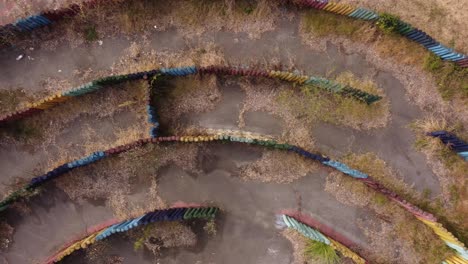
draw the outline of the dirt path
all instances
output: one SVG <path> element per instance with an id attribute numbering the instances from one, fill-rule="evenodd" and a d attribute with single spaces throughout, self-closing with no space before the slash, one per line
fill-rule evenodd
<path id="1" fill-rule="evenodd" d="M 99 224 L 112 218 L 112 212 L 102 204 L 96 203 L 90 203 L 86 201 L 76 202 L 71 201 L 66 194 L 52 186 L 48 186 L 48 191 L 32 200 L 30 204 L 31 211 L 25 213 L 21 215 L 15 213 L 11 213 L 6 216 L 9 221 L 14 223 L 15 233 L 14 231 L 12 246 L 5 252 L 1 254 L 10 263 L 36 263 L 44 260 L 66 243 L 72 238 L 81 236 L 86 230 L 89 227 Z"/>
<path id="2" fill-rule="evenodd" d="M 199 202 L 214 201 L 226 210 L 226 219 L 219 231 L 219 236 L 206 242 L 204 249 L 199 251 L 187 250 L 163 254 L 160 263 L 181 263 L 201 261 L 217 261 L 228 259 L 234 263 L 238 263 L 241 255 L 245 263 L 270 263 L 277 259 L 286 264 L 291 262 L 291 245 L 274 229 L 274 214 L 276 210 L 287 207 L 296 209 L 299 195 L 303 201 L 303 210 L 330 225 L 362 246 L 366 246 L 366 238 L 355 223 L 360 218 L 370 221 L 375 220 L 373 216 L 362 210 L 341 204 L 332 196 L 324 191 L 325 170 L 321 170 L 289 184 L 246 182 L 236 177 L 240 165 L 255 161 L 262 154 L 242 148 L 235 149 L 219 146 L 209 150 L 211 160 L 202 157 L 203 173 L 196 178 L 189 172 L 174 166 L 169 166 L 158 174 L 158 190 L 162 198 L 168 202 L 179 200 Z M 386 92 L 392 104 L 392 120 L 389 127 L 364 133 L 323 125 L 313 127 L 317 143 L 328 151 L 340 156 L 350 149 L 354 151 L 364 150 L 376 152 L 405 176 L 405 181 L 410 184 L 415 183 L 418 190 L 430 189 L 435 196 L 441 191 L 437 179 L 428 167 L 422 155 L 411 148 L 414 140 L 411 131 L 406 127 L 411 121 L 422 116 L 421 112 L 405 99 L 405 88 L 388 73 L 379 71 L 359 54 L 343 54 L 338 47 L 329 45 L 326 53 L 317 53 L 302 43 L 298 35 L 298 21 L 285 21 L 274 31 L 266 33 L 258 39 L 249 39 L 245 33 L 207 32 L 200 36 L 186 39 L 174 29 L 167 32 L 153 33 L 148 47 L 167 53 L 204 47 L 209 43 L 215 43 L 224 54 L 227 61 L 243 63 L 274 60 L 287 66 L 297 66 L 308 74 L 325 75 L 331 71 L 335 74 L 348 70 L 360 77 L 372 77 Z M 5 87 L 22 87 L 30 93 L 41 91 L 49 73 L 59 80 L 66 80 L 72 85 L 82 84 L 83 76 L 74 74 L 77 69 L 109 70 L 112 64 L 117 61 L 131 42 L 123 38 L 103 40 L 103 46 L 95 44 L 73 49 L 63 42 L 55 52 L 37 49 L 26 51 L 34 60 L 15 60 L 15 55 L 25 53 L 21 50 L 0 51 L 0 69 L 7 71 L 0 75 L 0 86 Z M 51 253 L 54 245 L 60 245 L 65 238 L 82 231 L 84 224 L 80 223 L 49 239 L 46 253 L 28 244 L 50 237 L 48 233 L 40 233 L 60 225 L 48 219 L 62 214 L 39 204 L 34 207 L 38 218 L 25 217 L 25 221 L 16 223 L 15 241 L 6 256 L 12 264 Z M 244 99 L 244 92 L 236 85 L 221 84 L 222 99 L 212 112 L 184 116 L 185 122 L 209 128 L 238 128 L 240 107 Z M 246 112 L 246 130 L 277 135 L 284 131 L 284 121 L 262 112 Z M 7 161 L 12 154 L 17 168 L 23 168 L 35 158 L 19 160 L 20 153 L 8 154 L 14 146 L 7 144 L 0 153 L 0 161 Z M 80 218 L 90 210 L 100 210 L 89 204 L 82 213 L 75 214 L 73 202 L 56 202 L 51 206 L 73 208 L 64 217 Z M 90 222 L 96 222 L 101 218 L 90 213 Z M 103 123 L 101 129 L 105 132 L 113 128 Z M 30 155 L 45 158 L 40 151 L 36 151 Z M 132 248 L 127 248 L 122 254 L 131 255 Z M 22 248 L 31 246 L 27 253 L 22 253 Z M 235 251 L 232 247 L 233 242 L 240 246 Z M 71 126 L 75 132 L 80 132 L 79 127 Z M 75 220 L 56 218 L 69 223 Z M 4 183 L 8 177 L 2 174 L 1 179 Z M 53 197 L 48 191 L 43 197 Z M 352 144 L 347 143 L 352 134 Z M 137 198 L 136 203 L 145 203 Z M 13 174 L 19 172 L 10 168 Z M 125 123 L 125 118 L 120 123 Z"/>
<path id="3" fill-rule="evenodd" d="M 402 84 L 388 73 L 379 71 L 359 54 L 355 53 L 347 54 L 341 53 L 338 48 L 332 45 L 328 45 L 326 53 L 321 53 L 313 51 L 306 45 L 302 43 L 298 34 L 298 21 L 283 20 L 275 31 L 265 33 L 258 39 L 251 39 L 244 33 L 218 32 L 206 32 L 202 36 L 184 39 L 176 29 L 172 29 L 167 32 L 156 32 L 149 39 L 149 48 L 153 48 L 159 52 L 169 53 L 203 46 L 209 43 L 215 43 L 223 53 L 227 61 L 234 63 L 245 63 L 251 61 L 267 61 L 278 60 L 281 64 L 294 66 L 310 74 L 320 75 L 324 76 L 330 73 L 337 74 L 344 71 L 350 71 L 358 77 L 372 77 L 386 91 L 392 106 L 392 121 L 389 127 L 378 131 L 372 131 L 368 134 L 347 130 L 348 134 L 353 133 L 357 143 L 366 142 L 371 138 L 371 143 L 361 149 L 376 152 L 394 167 L 400 171 L 409 184 L 416 183 L 416 190 L 430 189 L 433 194 L 441 193 L 437 178 L 427 165 L 423 155 L 413 150 L 411 146 L 414 141 L 412 134 L 407 127 L 413 120 L 423 117 L 421 111 L 406 100 L 406 93 Z M 13 60 L 15 52 L 0 51 L 0 68 L 6 69 L 6 74 L 0 75 L 0 84 L 4 87 L 13 87 L 20 86 L 32 93 L 42 89 L 39 84 L 44 81 L 44 76 L 52 75 L 60 79 L 67 79 L 73 86 L 81 83 L 79 78 L 73 74 L 74 70 L 90 68 L 96 71 L 107 69 L 118 60 L 129 41 L 124 39 L 105 39 L 103 46 L 95 45 L 80 47 L 76 49 L 70 49 L 66 43 L 60 45 L 56 51 L 35 50 L 31 52 L 31 56 L 36 57 L 34 61 L 23 60 L 18 62 Z M 328 136 L 328 130 L 320 126 L 316 131 L 316 135 L 322 142 L 333 141 L 343 141 L 345 137 L 341 136 L 336 139 Z M 340 149 L 340 144 L 334 144 L 338 151 L 344 153 L 349 150 L 347 145 Z M 231 107 L 238 98 L 238 94 L 226 95 L 232 100 Z M 24 78 L 23 72 L 28 72 L 28 78 Z M 206 122 L 210 123 L 208 116 L 213 114 L 208 112 Z M 55 66 L 51 67 L 42 67 L 46 64 Z M 224 111 L 235 110 L 227 107 Z M 236 114 L 232 113 L 232 119 Z M 55 71 L 61 69 L 60 73 Z"/>

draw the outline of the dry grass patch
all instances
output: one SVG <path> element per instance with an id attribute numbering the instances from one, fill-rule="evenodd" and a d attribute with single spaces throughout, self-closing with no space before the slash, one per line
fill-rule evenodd
<path id="1" fill-rule="evenodd" d="M 443 224 L 463 242 L 468 244 L 468 224 L 465 217 L 468 213 L 468 191 L 466 183 L 466 177 L 468 170 L 468 163 L 438 139 L 426 135 L 425 133 L 440 130 L 445 130 L 453 133 L 467 142 L 468 136 L 461 125 L 454 125 L 450 124 L 444 119 L 432 117 L 423 120 L 419 120 L 413 123 L 412 127 L 416 134 L 415 148 L 425 154 L 428 162 L 441 180 L 444 198 L 443 202 L 427 205 L 430 209 L 435 211 Z"/>
<path id="2" fill-rule="evenodd" d="M 0 115 L 2 115 L 13 112 L 13 111 L 17 110 L 20 105 L 20 103 L 29 99 L 23 89 L 16 88 L 18 89 L 12 89 L 0 90 Z"/>
<path id="3" fill-rule="evenodd" d="M 11 242 L 13 242 L 13 238 L 14 228 L 11 226 L 5 221 L 0 221 L 0 250 L 4 250 L 8 248 Z"/>
<path id="4" fill-rule="evenodd" d="M 308 11 L 302 13 L 301 20 L 301 34 L 305 42 L 315 46 L 314 38 L 327 36 L 328 37 L 345 37 L 353 41 L 357 41 L 365 44 L 377 52 L 382 58 L 392 58 L 399 63 L 418 67 L 420 69 L 424 69 L 436 80 L 440 96 L 445 99 L 457 104 L 466 104 L 468 98 L 467 73 L 468 69 L 463 69 L 450 62 L 443 62 L 422 46 L 396 33 L 391 33 L 385 34 L 379 31 L 372 23 L 356 20 L 341 16 L 318 11 Z"/>
<path id="5" fill-rule="evenodd" d="M 353 154 L 349 154 L 343 158 L 343 162 L 354 168 L 364 172 L 368 174 L 389 189 L 395 192 L 408 201 L 427 211 L 436 215 L 442 224 L 457 236 L 460 240 L 465 241 L 467 236 L 466 225 L 464 221 L 464 216 L 467 212 L 466 203 L 466 194 L 464 191 L 466 184 L 464 178 L 457 178 L 459 181 L 446 181 L 445 176 L 441 179 L 444 198 L 438 198 L 431 200 L 429 190 L 425 190 L 422 195 L 416 192 L 402 180 L 398 174 L 374 153 L 366 153 L 361 155 Z M 455 170 L 447 171 L 448 175 L 454 175 L 458 177 L 464 177 L 468 168 L 467 163 L 462 161 L 456 165 Z M 383 204 L 384 199 L 378 194 L 372 199 L 378 203 Z M 440 176 L 441 169 L 436 169 L 436 173 Z M 432 166 L 438 166 L 436 162 L 431 162 Z M 440 145 L 434 141 L 435 146 Z M 432 142 L 433 139 L 428 139 Z"/>
<path id="6" fill-rule="evenodd" d="M 245 179 L 254 180 L 258 180 L 263 182 L 267 182 L 290 183 L 300 178 L 305 176 L 309 173 L 316 171 L 318 167 L 317 163 L 312 163 L 304 158 L 282 151 L 264 151 L 261 158 L 254 162 L 242 167 L 241 169 L 240 176 Z"/>
<path id="7" fill-rule="evenodd" d="M 410 187 L 406 184 L 398 173 L 389 166 L 385 161 L 381 159 L 374 153 L 369 152 L 364 154 L 349 154 L 343 157 L 342 162 L 353 168 L 363 172 L 369 175 L 387 188 L 397 193 L 403 197 L 408 200 L 414 200 L 421 197 Z"/>
<path id="8" fill-rule="evenodd" d="M 421 66 L 423 61 L 426 54 L 431 54 L 424 47 L 399 35 L 395 33 L 391 33 L 387 34 L 379 34 L 374 45 L 376 50 L 381 56 L 385 57 L 389 57 L 396 58 L 399 63 L 410 65 L 414 65 Z"/>
<path id="9" fill-rule="evenodd" d="M 128 234 L 134 241 L 135 239 L 134 246 L 135 250 L 139 250 L 143 245 L 155 255 L 158 255 L 162 248 L 185 247 L 195 246 L 197 239 L 196 234 L 192 231 L 190 227 L 178 222 L 160 222 L 158 223 L 152 223 L 141 228 L 132 231 Z"/>
<path id="10" fill-rule="evenodd" d="M 190 114 L 206 112 L 214 109 L 216 105 L 221 99 L 221 93 L 217 84 L 217 77 L 213 75 L 202 77 L 192 76 L 177 78 L 164 78 L 156 79 L 153 85 L 154 99 L 152 103 L 158 110 L 158 115 L 161 121 L 162 130 L 168 133 L 182 132 L 186 127 L 178 120 L 185 114 Z"/>
<path id="11" fill-rule="evenodd" d="M 198 147 L 194 145 L 177 145 L 169 147 L 162 145 L 156 145 L 150 144 L 112 157 L 107 158 L 84 167 L 78 168 L 72 171 L 65 176 L 56 180 L 57 186 L 62 189 L 73 199 L 104 199 L 108 207 L 112 208 L 115 215 L 121 218 L 135 217 L 149 211 L 165 207 L 164 201 L 158 196 L 156 179 L 159 169 L 170 164 L 174 164 L 188 171 L 198 172 L 196 158 L 198 154 Z"/>
<path id="12" fill-rule="evenodd" d="M 279 103 L 288 109 L 296 116 L 302 116 L 307 122 L 312 123 L 317 121 L 321 121 L 338 125 L 345 126 L 360 130 L 367 130 L 377 128 L 385 127 L 390 118 L 389 103 L 385 98 L 375 103 L 368 105 L 351 98 L 329 93 L 320 88 L 309 86 L 301 87 L 301 92 L 297 92 L 290 90 L 281 91 L 277 99 Z M 360 80 L 347 71 L 337 77 L 337 81 L 346 84 L 354 85 L 353 87 L 384 96 L 383 92 L 374 83 L 369 80 Z"/>
<path id="13" fill-rule="evenodd" d="M 302 14 L 301 29 L 304 33 L 310 33 L 320 37 L 332 35 L 337 35 L 349 37 L 353 39 L 361 38 L 362 33 L 369 29 L 369 23 L 365 21 L 358 20 L 339 15 L 336 15 L 328 12 L 315 10 L 312 9 L 307 11 Z"/>
<path id="14" fill-rule="evenodd" d="M 307 263 L 307 259 L 304 253 L 306 248 L 308 239 L 298 232 L 292 229 L 286 228 L 282 233 L 282 235 L 286 237 L 291 243 L 293 246 L 294 264 L 302 264 Z M 321 264 L 319 261 L 317 264 Z M 315 263 L 317 262 L 312 262 Z"/>
<path id="15" fill-rule="evenodd" d="M 370 236 L 369 256 L 368 259 L 375 263 L 387 263 L 390 258 L 396 263 L 439 263 L 453 253 L 437 235 L 431 229 L 395 203 L 390 201 L 385 197 L 380 196 L 377 192 L 369 188 L 363 183 L 337 172 L 333 172 L 327 178 L 325 190 L 332 194 L 342 203 L 370 209 L 383 221 L 374 228 L 367 226 L 363 227 L 366 235 Z"/>

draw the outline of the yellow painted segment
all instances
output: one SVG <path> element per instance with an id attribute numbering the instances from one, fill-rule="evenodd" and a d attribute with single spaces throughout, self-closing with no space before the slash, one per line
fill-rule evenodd
<path id="1" fill-rule="evenodd" d="M 327 5 L 322 9 L 328 11 L 329 11 L 335 7 L 336 5 L 336 3 L 328 2 Z"/>
<path id="2" fill-rule="evenodd" d="M 337 3 L 337 7 L 332 11 L 335 13 L 339 14 L 347 7 L 344 5 L 339 3 L 338 5 Z"/>
<path id="3" fill-rule="evenodd" d="M 349 10 L 353 9 L 352 8 L 348 6 L 345 5 L 344 8 L 341 9 L 338 14 L 343 15 L 344 15 L 348 14 Z"/>
<path id="4" fill-rule="evenodd" d="M 439 223 L 430 221 L 419 217 L 417 217 L 418 219 L 428 226 L 444 241 L 456 245 L 460 247 L 465 248 L 464 244 L 459 241 L 455 236 L 446 229 Z M 468 261 L 458 255 L 455 255 L 445 260 L 446 264 L 468 264 Z"/>
<path id="5" fill-rule="evenodd" d="M 347 247 L 338 242 L 328 238 L 330 240 L 331 244 L 332 247 L 346 257 L 351 258 L 355 263 L 360 264 L 364 264 L 366 263 L 365 259 L 364 259 L 354 252 Z"/>
<path id="6" fill-rule="evenodd" d="M 468 261 L 457 255 L 453 256 L 445 260 L 448 264 L 467 264 L 468 262 Z"/>
<path id="7" fill-rule="evenodd" d="M 349 7 L 341 14 L 348 16 L 349 15 L 357 9 L 357 8 L 351 6 L 347 6 Z"/>

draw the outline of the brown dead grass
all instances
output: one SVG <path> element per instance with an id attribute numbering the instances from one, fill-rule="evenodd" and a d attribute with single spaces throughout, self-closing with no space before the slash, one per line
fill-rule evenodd
<path id="1" fill-rule="evenodd" d="M 152 224 L 146 228 L 144 236 L 144 244 L 147 249 L 153 252 L 156 256 L 161 248 L 186 247 L 194 246 L 196 244 L 197 240 L 196 234 L 192 231 L 190 227 L 178 222 L 159 222 L 161 223 Z M 158 245 L 154 243 L 154 239 L 158 239 L 162 241 L 162 245 Z"/>
<path id="2" fill-rule="evenodd" d="M 391 13 L 397 15 L 403 20 L 423 30 L 445 45 L 450 46 L 454 46 L 457 51 L 468 53 L 468 36 L 466 30 L 466 24 L 462 23 L 467 20 L 466 13 L 463 12 L 465 3 L 463 1 L 447 0 L 427 0 L 405 1 L 401 0 L 391 1 L 377 0 L 379 1 L 367 0 L 344 0 L 341 2 L 349 3 L 354 5 L 368 8 L 375 11 Z"/>
<path id="3" fill-rule="evenodd" d="M 0 221 L 0 250 L 4 250 L 8 248 L 11 242 L 13 242 L 13 238 L 14 228 L 11 226 L 5 221 Z"/>
<path id="4" fill-rule="evenodd" d="M 283 151 L 269 151 L 263 153 L 261 158 L 254 162 L 244 166 L 241 169 L 240 176 L 244 179 L 266 182 L 290 183 L 300 178 L 305 176 L 309 173 L 316 171 L 318 167 L 317 163 L 312 163 L 305 159 Z M 285 164 L 289 164 L 286 167 Z"/>
<path id="5" fill-rule="evenodd" d="M 190 114 L 206 112 L 214 109 L 216 105 L 221 99 L 221 93 L 217 84 L 217 78 L 214 74 L 201 78 L 193 76 L 174 79 L 160 82 L 156 81 L 155 86 L 155 103 L 161 120 L 161 124 L 173 133 L 182 133 L 186 130 L 187 126 L 182 124 L 179 119 L 185 114 Z"/>
<path id="6" fill-rule="evenodd" d="M 26 120 L 26 126 L 35 127 L 37 130 L 42 131 L 45 136 L 37 142 L 27 142 L 30 144 L 35 145 L 37 150 L 41 149 L 49 153 L 46 165 L 49 169 L 66 162 L 79 158 L 92 152 L 107 149 L 114 145 L 115 141 L 120 144 L 128 143 L 138 138 L 146 137 L 149 130 L 149 126 L 145 121 L 146 112 L 144 104 L 147 85 L 143 82 L 133 82 L 106 88 L 95 93 L 83 96 L 78 99 L 72 99 L 49 110 Z M 120 124 L 115 123 L 113 127 L 113 132 L 116 138 L 107 138 L 101 135 L 100 131 L 96 131 L 93 127 L 93 123 L 88 121 L 84 121 L 85 131 L 73 131 L 73 125 L 80 121 L 83 117 L 94 116 L 97 120 L 107 118 L 111 118 L 118 113 L 127 112 L 135 113 L 136 119 L 130 121 L 136 125 L 125 128 L 119 128 Z M 72 130 L 71 137 L 79 136 L 84 139 L 80 145 L 65 143 L 68 141 L 66 133 L 62 132 L 68 128 Z M 129 106 L 118 107 L 129 100 L 137 102 Z M 50 151 L 51 146 L 54 146 L 54 152 Z"/>
<path id="7" fill-rule="evenodd" d="M 371 176 L 384 186 L 389 189 L 397 193 L 402 196 L 406 199 L 410 200 L 421 199 L 422 197 L 403 181 L 402 177 L 383 160 L 374 153 L 369 152 L 362 154 L 349 154 L 342 158 L 342 162 L 353 168 L 363 172 Z"/>
<path id="8" fill-rule="evenodd" d="M 200 66 L 217 65 L 225 63 L 224 55 L 216 45 L 212 44 L 208 44 L 202 48 L 196 48 L 174 52 L 157 52 L 153 49 L 150 48 L 150 43 L 146 41 L 139 43 L 134 42 L 122 53 L 124 54 L 117 62 L 113 64 L 111 74 L 124 74 L 142 71 L 147 71 L 165 67 L 177 67 L 195 65 Z"/>
<path id="9" fill-rule="evenodd" d="M 304 253 L 305 251 L 308 239 L 306 238 L 298 232 L 292 229 L 287 229 L 283 230 L 282 235 L 285 237 L 290 241 L 293 246 L 294 264 L 301 264 L 308 263 Z"/>
<path id="10" fill-rule="evenodd" d="M 244 114 L 250 111 L 264 111 L 269 113 L 275 117 L 280 118 L 283 122 L 285 128 L 295 128 L 293 129 L 285 129 L 279 140 L 300 146 L 311 151 L 314 147 L 314 142 L 311 133 L 309 123 L 304 122 L 300 115 L 282 106 L 277 99 L 281 92 L 296 89 L 290 85 L 280 81 L 268 79 L 261 79 L 259 82 L 252 79 L 243 77 L 238 79 L 241 88 L 246 94 L 240 113 L 239 120 L 239 128 L 244 128 Z"/>
<path id="11" fill-rule="evenodd" d="M 305 122 L 312 123 L 319 121 L 335 124 L 341 126 L 345 126 L 360 130 L 367 130 L 377 128 L 385 127 L 390 119 L 389 105 L 388 100 L 379 101 L 371 105 L 364 104 L 352 98 L 343 97 L 335 94 L 330 94 L 320 88 L 308 87 L 299 92 L 289 90 L 283 90 L 278 96 L 277 101 L 284 107 L 290 111 L 296 116 L 302 116 Z"/>
<path id="12" fill-rule="evenodd" d="M 333 195 L 341 202 L 345 204 L 368 208 L 375 212 L 379 218 L 388 223 L 374 229 L 369 226 L 364 227 L 365 233 L 371 237 L 371 243 L 368 247 L 373 249 L 369 254 L 369 259 L 376 263 L 387 263 L 390 258 L 397 263 L 439 263 L 452 253 L 430 228 L 419 221 L 412 215 L 394 203 L 381 196 L 373 190 L 367 187 L 362 183 L 340 173 L 335 172 L 328 175 L 326 183 L 325 190 Z M 431 244 L 426 242 L 431 240 Z M 386 239 L 377 239 L 378 237 Z"/>
<path id="13" fill-rule="evenodd" d="M 468 163 L 465 161 L 453 151 L 442 143 L 439 139 L 426 136 L 427 132 L 442 130 L 450 131 L 465 141 L 468 139 L 468 135 L 464 130 L 462 126 L 456 124 L 454 125 L 444 119 L 433 117 L 416 121 L 412 126 L 417 136 L 415 144 L 415 148 L 424 153 L 428 161 L 434 171 L 439 178 L 442 185 L 443 195 L 443 201 L 435 204 L 429 204 L 428 207 L 432 210 L 436 212 L 442 222 L 464 243 L 468 243 L 468 224 L 465 220 L 468 210 L 468 192 L 466 178 L 468 170 Z"/>
<path id="14" fill-rule="evenodd" d="M 11 88 L 11 89 L 0 90 L 0 115 L 2 115 L 7 114 L 19 109 L 22 102 L 26 101 L 30 99 L 26 94 L 24 90 L 20 88 L 16 88 L 16 89 Z"/>
<path id="15" fill-rule="evenodd" d="M 197 172 L 197 166 L 196 159 L 198 151 L 197 147 L 193 145 L 176 145 L 169 148 L 162 145 L 155 145 L 151 144 L 143 147 L 134 149 L 114 157 L 107 158 L 94 164 L 76 169 L 65 176 L 57 180 L 57 186 L 62 189 L 73 199 L 104 199 L 109 207 L 113 210 L 115 215 L 122 218 L 144 214 L 142 213 L 164 207 L 164 203 L 158 195 L 156 178 L 159 169 L 169 164 L 174 164 L 186 170 Z"/>
<path id="16" fill-rule="evenodd" d="M 18 183 L 24 183 L 31 178 L 42 174 L 63 164 L 90 154 L 95 151 L 105 150 L 117 144 L 125 144 L 144 137 L 148 137 L 149 126 L 146 121 L 146 112 L 144 104 L 147 85 L 143 82 L 132 82 L 104 89 L 95 93 L 83 96 L 78 99 L 72 99 L 51 109 L 21 121 L 19 128 L 9 131 L 16 133 L 21 130 L 26 136 L 15 139 L 15 134 L 4 134 L 2 143 L 6 145 L 13 144 L 26 149 L 35 154 L 44 153 L 38 161 L 38 165 L 31 171 L 23 171 L 18 163 L 18 172 L 14 175 L 8 175 L 12 178 L 9 183 L 11 189 L 18 189 Z M 112 127 L 102 129 L 111 129 L 111 131 L 101 131 L 94 128 L 95 124 L 104 119 L 111 120 Z M 123 112 L 132 112 L 132 120 L 116 121 L 115 116 Z M 117 106 L 129 100 L 137 103 L 123 107 Z M 128 122 L 135 123 L 131 127 Z M 79 123 L 79 131 L 76 130 Z"/>
<path id="17" fill-rule="evenodd" d="M 375 27 L 357 24 L 357 22 L 351 22 L 345 17 L 331 15 L 338 25 L 351 28 L 353 30 L 341 30 L 331 27 L 322 27 L 330 17 L 321 18 L 324 14 L 320 16 L 314 15 L 316 13 L 304 12 L 301 18 L 300 34 L 304 43 L 308 44 L 314 49 L 324 50 L 327 41 L 340 45 L 348 52 L 354 52 L 358 51 L 366 55 L 367 59 L 382 69 L 389 71 L 403 83 L 412 101 L 416 102 L 418 106 L 431 113 L 446 116 L 449 112 L 452 118 L 456 118 L 467 125 L 468 108 L 464 107 L 467 101 L 463 70 L 458 69 L 449 63 L 443 63 L 442 69 L 432 70 L 427 67 L 427 58 L 431 58 L 431 53 L 416 43 L 395 34 L 383 34 Z M 310 20 L 314 21 L 327 34 L 318 34 L 311 25 L 315 25 Z"/>

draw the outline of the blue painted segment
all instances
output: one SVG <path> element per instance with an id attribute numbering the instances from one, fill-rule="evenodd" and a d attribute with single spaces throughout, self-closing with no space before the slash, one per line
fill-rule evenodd
<path id="1" fill-rule="evenodd" d="M 328 161 L 321 162 L 326 165 L 334 168 L 342 172 L 355 178 L 366 178 L 370 177 L 366 174 L 357 170 L 352 169 L 350 168 L 346 165 L 337 161 L 330 160 Z"/>
<path id="2" fill-rule="evenodd" d="M 444 242 L 451 248 L 457 251 L 458 253 L 463 259 L 468 260 L 468 250 L 464 248 L 446 241 Z"/>
<path id="3" fill-rule="evenodd" d="M 169 68 L 164 68 L 160 69 L 161 74 L 165 74 L 175 76 L 183 76 L 195 74 L 197 73 L 197 69 L 196 66 L 191 66 L 187 67 Z"/>
<path id="4" fill-rule="evenodd" d="M 329 239 L 327 237 L 317 230 L 310 227 L 300 222 L 293 218 L 286 215 L 282 215 L 282 218 L 286 226 L 288 227 L 296 230 L 305 236 L 315 241 L 321 242 L 329 245 L 330 243 Z"/>
<path id="5" fill-rule="evenodd" d="M 95 152 L 88 156 L 71 162 L 67 164 L 68 168 L 72 169 L 73 168 L 84 166 L 97 161 L 105 157 L 106 156 L 104 152 L 100 151 L 99 152 Z"/>
<path id="6" fill-rule="evenodd" d="M 454 135 L 446 131 L 435 131 L 428 133 L 429 136 L 436 137 L 440 139 L 443 143 L 449 147 L 465 160 L 468 160 L 468 144 Z"/>
<path id="7" fill-rule="evenodd" d="M 48 25 L 52 23 L 50 20 L 43 16 L 39 15 L 34 15 L 23 19 L 18 19 L 13 25 L 21 31 L 30 31 L 36 28 Z"/>

